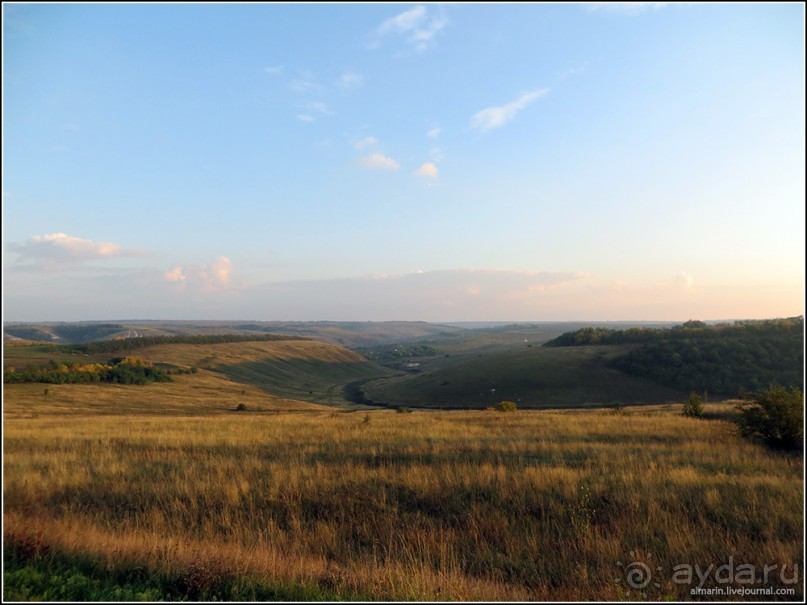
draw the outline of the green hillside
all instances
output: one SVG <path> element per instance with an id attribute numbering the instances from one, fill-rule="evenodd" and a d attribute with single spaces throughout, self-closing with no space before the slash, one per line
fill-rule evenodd
<path id="1" fill-rule="evenodd" d="M 631 375 L 648 379 L 662 385 L 686 391 L 707 391 L 711 393 L 734 396 L 744 390 L 757 391 L 773 383 L 800 388 L 803 383 L 804 345 L 804 325 L 802 316 L 792 318 L 736 322 L 713 325 L 698 321 L 689 321 L 684 324 L 667 329 L 636 328 L 625 330 L 616 330 L 590 327 L 566 333 L 547 343 L 546 347 L 574 347 L 598 344 L 622 347 L 621 353 L 613 357 L 611 363 L 613 367 Z M 625 350 L 627 344 L 634 345 Z"/>
<path id="2" fill-rule="evenodd" d="M 271 359 L 216 366 L 216 371 L 220 372 L 237 382 L 256 386 L 273 395 L 309 402 L 330 404 L 347 402 L 344 396 L 344 389 L 349 383 L 390 375 L 389 371 L 365 361 L 341 362 L 330 362 L 311 359 L 292 359 Z"/>
<path id="3" fill-rule="evenodd" d="M 421 370 L 401 376 L 369 381 L 362 386 L 365 398 L 374 402 L 396 405 L 485 408 L 505 399 L 516 401 L 520 407 L 556 407 L 611 404 L 617 401 L 624 404 L 659 403 L 681 399 L 682 393 L 641 378 L 630 376 L 610 366 L 610 361 L 625 350 L 618 347 L 595 346 L 555 349 L 522 345 L 519 349 L 483 354 L 449 357 L 438 363 L 424 363 Z"/>

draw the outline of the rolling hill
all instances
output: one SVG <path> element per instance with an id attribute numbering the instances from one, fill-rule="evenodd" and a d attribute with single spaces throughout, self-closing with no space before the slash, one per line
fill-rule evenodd
<path id="1" fill-rule="evenodd" d="M 362 388 L 366 400 L 389 405 L 423 406 L 441 408 L 483 408 L 492 406 L 502 400 L 511 400 L 526 408 L 608 405 L 618 402 L 625 404 L 660 403 L 682 399 L 683 393 L 641 378 L 630 376 L 609 366 L 609 360 L 622 351 L 617 348 L 596 346 L 556 349 L 522 346 L 518 349 L 432 359 L 404 375 L 367 381 Z"/>
<path id="2" fill-rule="evenodd" d="M 321 321 L 308 322 L 208 321 L 120 321 L 116 322 L 63 322 L 41 323 L 9 323 L 4 325 L 4 342 L 19 340 L 64 344 L 86 343 L 99 340 L 151 336 L 233 334 L 249 335 L 260 334 L 272 334 L 311 338 L 350 348 L 373 346 L 450 336 L 467 332 L 467 329 L 417 321 L 359 322 L 343 322 Z"/>
<path id="3" fill-rule="evenodd" d="M 249 411 L 263 411 L 321 409 L 318 403 L 343 406 L 348 403 L 343 396 L 344 385 L 355 380 L 388 375 L 391 371 L 370 363 L 358 354 L 328 343 L 304 340 L 273 341 L 208 344 L 162 344 L 139 348 L 133 354 L 154 364 L 196 369 L 196 373 L 173 376 L 171 382 L 149 384 L 144 386 L 95 383 L 50 385 L 39 383 L 4 384 L 4 413 L 11 416 L 58 413 L 139 414 L 187 414 L 230 413 L 242 402 Z M 54 346 L 7 346 L 4 358 L 4 368 L 46 364 L 51 359 L 82 364 L 105 361 L 116 354 L 107 352 L 89 355 Z"/>

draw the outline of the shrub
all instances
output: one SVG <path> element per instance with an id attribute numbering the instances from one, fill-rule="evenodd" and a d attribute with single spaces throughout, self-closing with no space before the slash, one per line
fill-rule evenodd
<path id="1" fill-rule="evenodd" d="M 406 406 L 398 406 L 396 410 L 397 413 L 410 413 L 412 412 L 411 408 L 410 408 Z"/>
<path id="2" fill-rule="evenodd" d="M 517 405 L 515 402 L 506 400 L 498 403 L 496 407 L 496 411 L 504 412 L 517 411 Z"/>
<path id="3" fill-rule="evenodd" d="M 803 442 L 803 424 L 804 404 L 803 395 L 800 389 L 796 387 L 787 388 L 776 385 L 772 385 L 766 390 L 756 394 L 752 401 L 736 406 L 741 413 L 740 420 L 741 431 L 744 436 L 761 439 L 773 448 L 788 450 L 801 449 Z"/>
<path id="4" fill-rule="evenodd" d="M 235 411 L 239 412 L 242 411 L 246 411 L 247 409 L 247 407 L 245 403 L 238 403 L 235 409 Z"/>
<path id="5" fill-rule="evenodd" d="M 682 413 L 685 416 L 695 418 L 702 418 L 704 411 L 703 399 L 693 391 L 689 396 L 689 397 L 683 408 Z"/>

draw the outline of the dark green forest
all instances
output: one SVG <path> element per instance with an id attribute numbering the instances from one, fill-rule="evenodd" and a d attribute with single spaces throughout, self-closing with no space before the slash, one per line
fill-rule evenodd
<path id="1" fill-rule="evenodd" d="M 623 330 L 613 330 L 602 328 L 586 328 L 564 334 L 544 345 L 550 347 L 596 345 L 637 345 L 611 361 L 612 366 L 629 374 L 646 378 L 663 385 L 682 390 L 714 393 L 724 395 L 740 395 L 746 391 L 757 391 L 771 384 L 793 387 L 803 386 L 804 332 L 803 316 L 782 319 L 737 321 L 732 323 L 709 325 L 700 321 L 689 321 L 679 326 L 662 329 L 634 328 Z"/>

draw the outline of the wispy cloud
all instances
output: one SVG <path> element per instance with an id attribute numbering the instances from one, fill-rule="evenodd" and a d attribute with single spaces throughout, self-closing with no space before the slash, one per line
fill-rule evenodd
<path id="1" fill-rule="evenodd" d="M 582 281 L 582 274 L 551 272 L 534 272 L 479 270 L 450 270 L 428 271 L 419 270 L 410 273 L 372 275 L 339 279 L 273 283 L 255 287 L 250 294 L 257 310 L 267 299 L 272 301 L 274 315 L 322 319 L 325 313 L 329 319 L 355 320 L 383 320 L 406 318 L 435 321 L 475 319 L 487 317 L 530 318 L 542 317 L 546 312 L 568 304 L 565 290 Z M 323 310 L 323 300 L 327 300 L 327 310 Z"/>
<path id="2" fill-rule="evenodd" d="M 442 128 L 438 126 L 436 126 L 432 128 L 426 133 L 426 136 L 433 139 L 439 137 L 442 132 Z"/>
<path id="3" fill-rule="evenodd" d="M 438 162 L 442 161 L 445 157 L 445 150 L 439 147 L 435 147 L 430 150 L 429 155 L 433 162 Z"/>
<path id="4" fill-rule="evenodd" d="M 331 111 L 327 104 L 320 101 L 310 102 L 305 105 L 305 108 L 310 110 L 315 111 L 324 115 L 333 115 L 333 111 Z"/>
<path id="5" fill-rule="evenodd" d="M 396 170 L 400 167 L 399 163 L 392 158 L 381 153 L 376 152 L 363 157 L 359 161 L 359 163 L 363 168 L 373 170 Z"/>
<path id="6" fill-rule="evenodd" d="M 301 72 L 288 84 L 288 88 L 294 92 L 301 94 L 313 94 L 322 92 L 324 88 L 317 80 L 313 73 L 307 70 Z"/>
<path id="7" fill-rule="evenodd" d="M 650 10 L 658 10 L 671 4 L 667 2 L 594 2 L 585 4 L 585 9 L 591 12 L 601 11 L 624 14 L 634 16 Z"/>
<path id="8" fill-rule="evenodd" d="M 430 162 L 426 162 L 413 172 L 414 176 L 433 178 L 437 178 L 439 171 L 437 167 L 434 163 Z"/>
<path id="9" fill-rule="evenodd" d="M 282 67 L 284 66 L 270 66 L 264 68 L 263 71 L 268 74 L 273 75 L 278 75 L 282 73 L 284 68 Z"/>
<path id="10" fill-rule="evenodd" d="M 537 90 L 520 94 L 518 98 L 504 105 L 500 106 L 487 108 L 480 111 L 473 116 L 471 120 L 471 126 L 475 129 L 482 132 L 502 126 L 513 119 L 523 109 L 540 97 L 548 93 L 550 89 L 537 89 Z"/>
<path id="11" fill-rule="evenodd" d="M 575 66 L 577 67 L 572 67 L 561 73 L 557 78 L 562 80 L 572 76 L 575 76 L 585 72 L 589 66 L 589 62 L 586 62 L 581 65 Z"/>
<path id="12" fill-rule="evenodd" d="M 61 270 L 81 267 L 85 262 L 121 257 L 146 255 L 145 251 L 125 249 L 114 243 L 106 242 L 98 242 L 61 233 L 55 233 L 42 236 L 35 236 L 22 244 L 12 243 L 7 244 L 7 250 L 17 256 L 19 265 L 46 270 Z"/>
<path id="13" fill-rule="evenodd" d="M 448 20 L 439 8 L 435 15 L 430 15 L 428 9 L 422 5 L 418 5 L 384 21 L 372 32 L 366 36 L 366 46 L 371 49 L 380 47 L 384 39 L 391 38 L 401 38 L 409 47 L 418 52 L 423 52 L 433 45 L 437 36 L 448 24 Z"/>
<path id="14" fill-rule="evenodd" d="M 378 144 L 378 139 L 373 136 L 367 136 L 359 140 L 353 142 L 353 146 L 358 150 L 361 150 Z"/>
<path id="15" fill-rule="evenodd" d="M 299 121 L 307 122 L 311 122 L 316 121 L 314 117 L 308 114 L 297 114 L 296 117 Z"/>
<path id="16" fill-rule="evenodd" d="M 349 71 L 342 73 L 336 83 L 340 88 L 351 89 L 356 88 L 362 85 L 364 81 L 364 75 L 357 73 Z"/>

